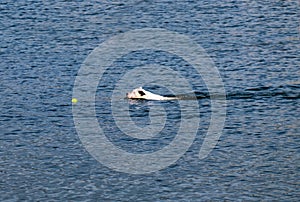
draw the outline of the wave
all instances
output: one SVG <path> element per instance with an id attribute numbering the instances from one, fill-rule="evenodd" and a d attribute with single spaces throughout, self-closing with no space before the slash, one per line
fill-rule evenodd
<path id="1" fill-rule="evenodd" d="M 227 100 L 238 99 L 249 99 L 268 98 L 272 98 L 276 97 L 284 99 L 299 99 L 300 97 L 300 84 L 289 84 L 287 85 L 282 85 L 275 87 L 269 86 L 265 86 L 248 88 L 243 91 L 242 90 L 240 91 L 226 92 L 226 98 Z M 195 92 L 193 93 L 177 95 L 175 96 L 179 98 L 180 99 L 184 100 L 195 99 L 224 99 L 224 95 L 213 94 L 209 94 L 209 92 Z"/>

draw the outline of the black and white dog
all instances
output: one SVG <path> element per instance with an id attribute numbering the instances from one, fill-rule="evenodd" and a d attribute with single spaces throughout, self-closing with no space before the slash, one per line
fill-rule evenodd
<path id="1" fill-rule="evenodd" d="M 126 94 L 126 97 L 130 99 L 137 99 L 154 100 L 175 100 L 179 98 L 175 97 L 166 97 L 155 94 L 145 90 L 141 87 L 139 88 L 133 90 L 133 91 Z"/>

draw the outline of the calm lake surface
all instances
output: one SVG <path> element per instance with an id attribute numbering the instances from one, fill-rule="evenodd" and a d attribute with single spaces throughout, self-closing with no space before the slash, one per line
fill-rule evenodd
<path id="1" fill-rule="evenodd" d="M 187 1 L 98 1 L 19 1 L 0 1 L 0 111 L 0 201 L 226 201 L 298 201 L 300 197 L 300 56 L 300 6 L 297 0 Z M 155 172 L 137 175 L 118 172 L 98 162 L 87 150 L 77 133 L 73 119 L 71 98 L 76 75 L 85 59 L 97 46 L 116 35 L 140 28 L 161 28 L 187 36 L 204 48 L 218 69 L 223 82 L 227 97 L 226 119 L 223 131 L 217 145 L 205 159 L 199 159 L 198 155 L 210 122 L 211 113 L 209 96 L 202 96 L 198 99 L 200 123 L 195 139 L 185 154 L 170 166 Z M 149 64 L 159 64 L 180 70 L 187 79 L 193 82 L 192 90 L 202 95 L 208 95 L 205 83 L 191 71 L 187 62 L 173 55 L 153 50 L 131 52 L 117 61 L 110 67 L 106 77 L 100 82 L 97 88 L 95 109 L 99 125 L 104 128 L 107 138 L 114 144 L 125 151 L 133 153 L 150 153 L 166 146 L 174 139 L 182 118 L 178 102 L 130 101 L 122 98 L 117 102 L 121 106 L 126 106 L 132 121 L 139 125 L 146 126 L 152 122 L 149 117 L 152 108 L 165 109 L 167 119 L 162 133 L 146 142 L 119 133 L 110 109 L 112 90 L 117 79 L 133 68 Z M 144 87 L 148 90 L 163 95 L 170 94 L 169 90 L 147 83 Z M 189 106 L 188 99 L 185 104 Z"/>

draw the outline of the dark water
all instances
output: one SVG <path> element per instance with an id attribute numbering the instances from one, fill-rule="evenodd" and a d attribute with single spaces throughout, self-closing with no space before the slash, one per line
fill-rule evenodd
<path id="1" fill-rule="evenodd" d="M 0 201 L 42 201 L 46 200 L 93 201 L 212 201 L 220 200 L 239 201 L 275 200 L 282 201 L 295 201 L 299 198 L 300 132 L 299 116 L 300 112 L 300 65 L 299 2 L 294 0 L 242 1 L 224 1 L 164 1 L 160 2 L 146 1 L 112 1 L 79 2 L 75 1 L 0 1 L 0 14 L 0 85 L 1 108 L 0 143 Z M 207 96 L 207 89 L 201 80 L 193 86 L 198 93 L 201 124 L 195 140 L 189 150 L 176 163 L 165 169 L 145 175 L 134 175 L 116 172 L 99 163 L 88 153 L 80 141 L 73 123 L 71 98 L 73 85 L 77 73 L 82 63 L 92 50 L 111 36 L 138 28 L 163 28 L 188 36 L 201 45 L 213 60 L 223 79 L 227 97 L 227 115 L 223 132 L 217 145 L 207 158 L 199 160 L 197 155 L 209 123 L 210 113 L 210 102 Z M 173 137 L 172 132 L 180 118 L 176 102 L 139 102 L 130 104 L 130 112 L 133 120 L 142 125 L 148 125 L 149 109 L 154 105 L 163 105 L 169 112 L 164 138 L 155 137 L 152 142 L 138 143 L 132 139 L 118 138 L 117 133 L 111 133 L 110 140 L 124 148 L 136 152 L 149 152 L 170 142 Z M 174 62 L 171 57 L 160 58 L 157 52 L 149 52 L 131 60 L 118 61 L 115 67 L 126 65 L 130 68 L 139 64 L 139 60 L 179 67 L 184 66 L 184 61 Z M 100 124 L 107 126 L 110 133 L 116 128 L 109 128 L 114 123 L 110 116 L 105 115 L 109 101 L 100 96 L 110 94 L 112 85 L 103 86 L 99 85 L 97 93 L 97 114 Z M 158 93 L 169 93 L 153 86 L 147 86 L 151 90 Z M 186 76 L 193 81 L 193 75 L 187 72 Z M 128 100 L 121 100 L 124 104 L 128 104 Z"/>

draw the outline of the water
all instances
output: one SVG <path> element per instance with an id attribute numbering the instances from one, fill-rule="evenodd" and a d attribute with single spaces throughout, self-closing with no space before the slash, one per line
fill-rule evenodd
<path id="1" fill-rule="evenodd" d="M 1 31 L 0 40 L 0 78 L 1 113 L 0 138 L 0 197 L 1 201 L 37 201 L 46 200 L 95 201 L 191 201 L 224 200 L 252 201 L 263 200 L 297 201 L 299 197 L 299 142 L 299 104 L 300 92 L 299 3 L 295 1 L 281 1 L 188 1 L 174 2 L 130 1 L 123 3 L 117 1 L 87 2 L 1 1 L 0 6 Z M 227 114 L 224 129 L 217 145 L 206 159 L 198 159 L 198 153 L 208 128 L 211 102 L 205 96 L 198 100 L 201 123 L 195 139 L 189 149 L 177 162 L 162 170 L 150 174 L 134 175 L 117 172 L 99 163 L 87 151 L 78 136 L 73 122 L 71 101 L 73 84 L 78 70 L 85 59 L 98 44 L 117 34 L 140 28 L 162 28 L 186 35 L 203 47 L 214 62 L 223 80 L 227 96 Z M 136 153 L 151 152 L 168 144 L 174 137 L 180 117 L 177 102 L 141 102 L 131 103 L 121 99 L 118 103 L 128 106 L 133 120 L 144 126 L 151 122 L 149 115 L 152 107 L 164 107 L 169 114 L 164 132 L 150 141 L 137 141 L 132 138 L 120 136 L 109 113 L 109 101 L 114 81 L 108 79 L 105 85 L 98 85 L 96 110 L 99 123 L 106 126 L 111 135 L 110 140 L 124 149 Z M 207 95 L 207 90 L 202 80 L 194 77 L 193 73 L 183 71 L 185 61 L 153 51 L 133 53 L 115 63 L 115 68 L 124 67 L 121 72 L 115 71 L 116 76 L 120 76 L 129 69 L 143 64 L 156 63 L 180 69 L 188 79 L 194 81 L 193 90 Z M 148 89 L 160 94 L 169 94 L 167 90 L 147 83 Z"/>

